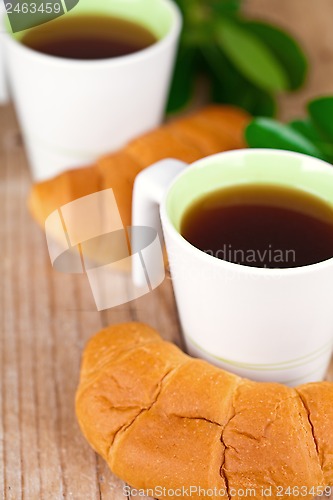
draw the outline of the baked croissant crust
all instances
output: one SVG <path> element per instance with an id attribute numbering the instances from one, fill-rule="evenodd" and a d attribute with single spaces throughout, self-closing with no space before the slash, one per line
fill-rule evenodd
<path id="1" fill-rule="evenodd" d="M 327 382 L 307 384 L 294 389 L 279 384 L 252 382 L 217 368 L 202 360 L 189 357 L 172 344 L 164 341 L 152 328 L 140 323 L 130 323 L 105 328 L 90 340 L 84 352 L 79 386 L 76 397 L 76 411 L 80 426 L 88 442 L 108 463 L 113 472 L 136 489 L 151 490 L 161 487 L 167 493 L 159 498 L 177 498 L 167 491 L 193 487 L 191 498 L 210 498 L 243 498 L 248 495 L 257 498 L 310 498 L 321 492 L 324 486 L 333 485 L 333 384 Z"/>
<path id="2" fill-rule="evenodd" d="M 164 158 L 174 158 L 190 163 L 208 155 L 223 151 L 245 147 L 243 136 L 244 129 L 250 118 L 246 112 L 240 109 L 228 106 L 211 105 L 187 117 L 178 119 L 149 132 L 133 140 L 121 150 L 102 157 L 95 165 L 66 171 L 51 179 L 33 185 L 29 199 L 30 212 L 39 224 L 43 227 L 46 219 L 55 210 L 81 197 L 106 189 L 112 188 L 118 205 L 123 225 L 131 226 L 131 209 L 133 185 L 136 175 L 143 169 Z"/>

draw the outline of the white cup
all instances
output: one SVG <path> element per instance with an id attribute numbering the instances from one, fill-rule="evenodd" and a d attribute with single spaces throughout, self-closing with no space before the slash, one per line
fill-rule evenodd
<path id="1" fill-rule="evenodd" d="M 247 267 L 220 260 L 196 248 L 180 235 L 180 226 L 183 214 L 193 201 L 206 194 L 231 185 L 254 183 L 275 184 L 299 188 L 318 196 L 333 206 L 333 169 L 331 165 L 308 156 L 285 151 L 244 149 L 210 156 L 188 166 L 175 160 L 165 160 L 143 171 L 136 179 L 133 203 L 133 225 L 153 226 L 160 231 L 158 215 L 158 203 L 170 266 L 173 285 L 185 342 L 190 354 L 204 358 L 226 369 L 255 380 L 274 381 L 292 385 L 320 380 L 324 377 L 332 354 L 333 344 L 333 259 L 299 268 L 275 269 Z M 142 279 L 137 269 L 134 276 L 136 283 Z"/>
<path id="2" fill-rule="evenodd" d="M 155 44 L 137 53 L 112 59 L 87 61 L 67 59 L 49 56 L 30 49 L 19 42 L 24 32 L 12 34 L 7 21 L 6 34 L 2 33 L 11 93 L 14 101 L 25 141 L 34 179 L 38 181 L 51 177 L 66 169 L 81 166 L 95 160 L 101 155 L 121 147 L 130 139 L 158 125 L 162 121 L 181 24 L 181 15 L 175 4 L 170 0 L 80 0 L 77 6 L 65 15 L 74 16 L 91 12 L 121 17 L 139 23 L 152 31 L 159 38 Z M 0 84 L 0 98 L 4 101 L 4 88 Z"/>

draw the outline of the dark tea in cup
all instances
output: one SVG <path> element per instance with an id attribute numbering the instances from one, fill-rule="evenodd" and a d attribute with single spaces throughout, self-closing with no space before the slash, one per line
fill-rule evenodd
<path id="1" fill-rule="evenodd" d="M 67 15 L 27 31 L 21 40 L 24 45 L 39 52 L 49 55 L 68 59 L 89 60 L 107 59 L 132 54 L 142 50 L 154 44 L 157 40 L 156 36 L 149 30 L 141 25 L 125 19 L 95 14 L 97 15 Z"/>
<path id="2" fill-rule="evenodd" d="M 323 200 L 305 191 L 277 185 L 242 184 L 224 188 L 201 197 L 188 208 L 182 219 L 181 230 L 182 236 L 197 248 L 215 257 L 234 263 L 253 267 L 284 268 L 300 267 L 333 258 L 333 208 Z"/>

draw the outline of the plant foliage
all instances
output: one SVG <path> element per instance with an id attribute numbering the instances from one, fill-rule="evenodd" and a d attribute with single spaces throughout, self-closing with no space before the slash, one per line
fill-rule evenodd
<path id="1" fill-rule="evenodd" d="M 307 107 L 308 115 L 305 119 L 294 120 L 287 124 L 283 124 L 270 118 L 259 117 L 254 119 L 247 127 L 245 131 L 245 136 L 247 143 L 250 147 L 263 148 L 274 148 L 294 151 L 310 155 L 324 160 L 333 163 L 333 96 L 328 96 L 315 99 L 309 102 Z"/>
<path id="2" fill-rule="evenodd" d="M 269 24 L 245 19 L 240 12 L 241 0 L 175 0 L 183 13 L 184 25 L 169 100 L 168 111 L 173 112 L 182 109 L 190 102 L 195 88 L 196 76 L 203 72 L 209 80 L 212 100 L 218 102 L 239 105 L 255 115 L 273 116 L 276 110 L 276 93 L 296 90 L 303 84 L 307 73 L 307 59 L 297 42 L 288 34 L 282 30 Z"/>

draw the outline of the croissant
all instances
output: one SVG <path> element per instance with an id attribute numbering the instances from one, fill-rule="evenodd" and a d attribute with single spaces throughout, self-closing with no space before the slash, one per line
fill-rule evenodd
<path id="1" fill-rule="evenodd" d="M 164 158 L 175 158 L 190 163 L 202 157 L 222 151 L 244 147 L 243 132 L 245 126 L 249 120 L 249 116 L 242 110 L 226 106 L 210 106 L 190 116 L 177 120 L 150 132 L 132 141 L 122 150 L 102 158 L 93 166 L 85 167 L 67 171 L 49 180 L 35 184 L 32 189 L 29 199 L 29 207 L 33 216 L 42 227 L 47 217 L 54 211 L 64 205 L 76 199 L 107 188 L 113 189 L 124 227 L 131 225 L 131 203 L 132 191 L 135 177 L 142 169 Z"/>
<path id="2" fill-rule="evenodd" d="M 272 383 L 259 383 L 246 380 L 215 367 L 204 361 L 187 356 L 173 344 L 163 341 L 153 329 L 140 323 L 129 323 L 106 328 L 91 339 L 84 352 L 79 385 L 76 396 L 76 413 L 82 431 L 91 445 L 108 463 L 112 471 L 134 488 L 162 498 L 243 498 L 249 496 L 257 498 L 310 498 L 323 492 L 325 487 L 333 484 L 333 383 L 324 382 L 304 385 L 295 389 Z"/>

